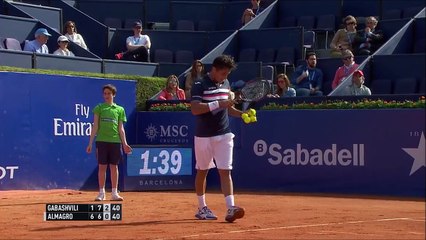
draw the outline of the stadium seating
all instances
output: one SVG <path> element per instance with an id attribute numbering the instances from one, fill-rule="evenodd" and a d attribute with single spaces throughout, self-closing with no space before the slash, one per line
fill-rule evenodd
<path id="1" fill-rule="evenodd" d="M 194 26 L 194 22 L 189 20 L 181 20 L 177 21 L 177 23 L 176 30 L 189 31 L 194 31 L 195 27 Z"/>
<path id="2" fill-rule="evenodd" d="M 188 63 L 192 64 L 192 63 L 194 60 L 194 56 L 192 51 L 184 50 L 179 50 L 175 52 L 175 63 Z"/>
<path id="3" fill-rule="evenodd" d="M 215 31 L 216 29 L 215 23 L 214 21 L 206 20 L 200 20 L 198 23 L 198 29 L 196 30 L 201 31 Z"/>
<path id="4" fill-rule="evenodd" d="M 370 88 L 373 95 L 374 94 L 391 94 L 392 92 L 392 81 L 388 79 L 375 79 L 372 83 Z"/>
<path id="5" fill-rule="evenodd" d="M 22 48 L 20 43 L 17 39 L 13 38 L 6 38 L 5 41 L 5 45 L 6 49 L 13 50 L 22 51 Z"/>
<path id="6" fill-rule="evenodd" d="M 401 17 L 401 10 L 399 9 L 388 9 L 390 10 L 385 10 L 383 13 L 382 20 L 396 19 L 400 19 Z"/>
<path id="7" fill-rule="evenodd" d="M 275 49 L 267 48 L 265 49 L 260 49 L 258 52 L 257 61 L 259 61 L 265 63 L 273 62 L 275 59 Z"/>
<path id="8" fill-rule="evenodd" d="M 245 48 L 247 49 L 243 49 L 239 52 L 238 59 L 239 62 L 252 62 L 256 61 L 256 49 L 252 48 Z"/>
<path id="9" fill-rule="evenodd" d="M 173 52 L 169 50 L 165 49 L 156 49 L 155 51 L 154 62 L 159 63 L 173 63 Z"/>
<path id="10" fill-rule="evenodd" d="M 114 18 L 108 17 L 109 18 L 105 18 L 104 23 L 107 26 L 111 28 L 122 28 L 122 20 L 118 18 Z"/>
<path id="11" fill-rule="evenodd" d="M 393 93 L 396 94 L 408 94 L 417 93 L 418 91 L 418 83 L 416 78 L 399 78 L 394 80 L 394 86 Z"/>

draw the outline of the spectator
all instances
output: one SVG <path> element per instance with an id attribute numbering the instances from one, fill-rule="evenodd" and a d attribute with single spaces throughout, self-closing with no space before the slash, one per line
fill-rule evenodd
<path id="1" fill-rule="evenodd" d="M 50 36 L 53 36 L 44 28 L 41 28 L 37 29 L 34 35 L 35 35 L 35 39 L 31 41 L 27 41 L 25 42 L 24 51 L 25 51 L 48 54 L 49 50 L 46 44 Z"/>
<path id="2" fill-rule="evenodd" d="M 246 24 L 259 14 L 263 9 L 260 5 L 260 0 L 251 0 L 252 7 L 245 9 L 241 18 L 242 25 L 244 25 Z"/>
<path id="3" fill-rule="evenodd" d="M 185 91 L 179 88 L 178 79 L 176 75 L 169 75 L 167 79 L 166 86 L 161 92 L 158 98 L 158 100 L 185 100 Z"/>
<path id="4" fill-rule="evenodd" d="M 88 48 L 83 38 L 80 34 L 77 33 L 77 29 L 76 24 L 72 21 L 67 21 L 64 25 L 64 36 L 65 36 L 71 41 L 83 48 L 87 50 Z"/>
<path id="5" fill-rule="evenodd" d="M 293 74 L 292 79 L 292 83 L 296 90 L 296 96 L 322 96 L 323 94 L 321 90 L 322 86 L 323 78 L 323 74 L 320 68 L 316 68 L 317 60 L 316 53 L 312 52 L 307 53 L 305 58 L 306 60 L 306 65 L 302 65 L 298 67 Z"/>
<path id="6" fill-rule="evenodd" d="M 339 29 L 335 34 L 330 44 L 331 51 L 331 55 L 335 57 L 341 57 L 343 51 L 347 49 L 351 50 L 352 52 L 352 45 L 354 38 L 356 34 L 356 27 L 357 23 L 356 18 L 351 15 L 346 16 L 343 21 L 345 25 L 345 28 Z"/>
<path id="7" fill-rule="evenodd" d="M 200 80 L 204 77 L 205 72 L 203 62 L 202 64 L 201 60 L 195 60 L 192 65 L 191 70 L 187 75 L 186 77 L 185 84 L 185 93 L 186 99 L 190 99 L 191 95 L 191 90 L 194 82 Z"/>
<path id="8" fill-rule="evenodd" d="M 68 46 L 69 41 L 67 37 L 63 36 L 59 36 L 57 40 L 59 47 L 53 54 L 55 55 L 70 56 L 75 56 L 72 51 L 71 51 L 67 48 Z"/>
<path id="9" fill-rule="evenodd" d="M 333 90 L 347 77 L 351 74 L 357 69 L 359 65 L 354 62 L 354 56 L 352 52 L 348 49 L 343 51 L 342 60 L 344 64 L 337 69 L 332 83 L 332 88 Z"/>
<path id="10" fill-rule="evenodd" d="M 374 52 L 380 47 L 383 42 L 384 38 L 382 31 L 376 28 L 378 21 L 375 17 L 371 16 L 366 18 L 366 25 L 365 29 L 358 31 L 354 39 L 353 46 L 356 55 L 369 55 Z"/>
<path id="11" fill-rule="evenodd" d="M 351 95 L 355 96 L 364 95 L 371 95 L 371 92 L 369 88 L 364 85 L 364 74 L 361 70 L 357 70 L 353 73 L 352 78 L 352 84 L 346 87 L 344 93 L 344 95 Z"/>
<path id="12" fill-rule="evenodd" d="M 148 35 L 142 35 L 142 24 L 139 20 L 133 23 L 133 29 L 134 35 L 130 36 L 126 39 L 126 43 L 127 51 L 123 53 L 119 53 L 115 55 L 116 59 L 122 59 L 132 61 L 149 62 L 149 50 L 151 47 L 151 43 L 150 39 Z"/>
<path id="13" fill-rule="evenodd" d="M 279 74 L 277 77 L 277 88 L 275 94 L 271 94 L 267 96 L 269 97 L 273 97 L 278 98 L 283 97 L 295 97 L 296 95 L 296 91 L 294 88 L 290 87 L 290 82 L 286 74 Z"/>

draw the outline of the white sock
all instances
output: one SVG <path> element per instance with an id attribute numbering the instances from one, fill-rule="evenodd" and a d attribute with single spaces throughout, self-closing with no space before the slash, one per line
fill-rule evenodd
<path id="1" fill-rule="evenodd" d="M 112 194 L 118 194 L 117 188 L 112 188 Z"/>
<path id="2" fill-rule="evenodd" d="M 226 205 L 228 209 L 235 205 L 234 202 L 234 195 L 229 195 L 225 197 Z"/>
<path id="3" fill-rule="evenodd" d="M 99 189 L 99 193 L 101 193 L 105 194 L 105 188 L 104 187 Z"/>
<path id="4" fill-rule="evenodd" d="M 206 206 L 207 206 L 205 198 L 205 194 L 200 196 L 197 195 L 198 201 L 199 209 L 201 209 Z"/>

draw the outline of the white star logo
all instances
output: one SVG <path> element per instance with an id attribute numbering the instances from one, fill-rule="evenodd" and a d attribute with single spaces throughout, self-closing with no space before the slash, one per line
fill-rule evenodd
<path id="1" fill-rule="evenodd" d="M 426 156 L 425 152 L 426 148 L 424 132 L 422 132 L 419 142 L 418 147 L 416 148 L 401 148 L 412 157 L 414 158 L 413 164 L 411 169 L 410 176 L 414 173 L 419 169 L 426 166 L 426 163 L 425 158 L 426 160 L 425 154 Z"/>

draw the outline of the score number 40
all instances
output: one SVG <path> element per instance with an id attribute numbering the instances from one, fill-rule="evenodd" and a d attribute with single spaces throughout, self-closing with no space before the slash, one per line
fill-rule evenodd
<path id="1" fill-rule="evenodd" d="M 166 175 L 169 171 L 174 175 L 179 173 L 181 169 L 182 165 L 182 156 L 179 150 L 175 150 L 170 154 L 167 150 L 162 150 L 158 155 L 153 157 L 152 161 L 156 167 L 150 168 L 148 164 L 150 157 L 150 151 L 146 150 L 141 156 L 141 160 L 143 161 L 143 168 L 139 169 L 139 174 L 144 175 L 156 174 L 157 172 L 162 175 Z M 160 161 L 160 163 L 157 162 Z"/>

